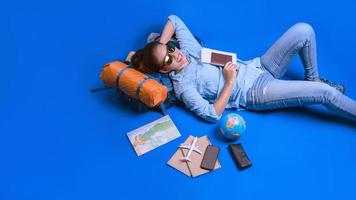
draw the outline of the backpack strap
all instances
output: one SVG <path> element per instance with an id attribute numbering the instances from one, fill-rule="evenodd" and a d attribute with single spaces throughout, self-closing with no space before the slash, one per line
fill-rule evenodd
<path id="1" fill-rule="evenodd" d="M 136 93 L 136 98 L 139 99 L 139 94 L 140 90 L 145 82 L 149 79 L 151 79 L 151 78 L 147 76 L 143 79 L 142 79 L 137 88 Z"/>
<path id="2" fill-rule="evenodd" d="M 127 66 L 121 70 L 118 74 L 115 79 L 115 83 L 117 90 L 121 89 L 119 87 L 119 80 L 121 76 L 121 75 L 131 66 L 129 65 Z"/>
<path id="3" fill-rule="evenodd" d="M 159 107 L 160 108 L 163 115 L 167 115 L 166 107 L 164 103 L 161 103 Z"/>
<path id="4" fill-rule="evenodd" d="M 95 88 L 91 89 L 90 92 L 94 93 L 105 90 L 110 89 L 112 88 L 108 86 L 101 86 L 103 87 Z"/>

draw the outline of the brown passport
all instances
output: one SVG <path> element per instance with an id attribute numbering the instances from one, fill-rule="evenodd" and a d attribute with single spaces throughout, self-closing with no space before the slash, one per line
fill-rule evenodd
<path id="1" fill-rule="evenodd" d="M 221 54 L 213 52 L 212 51 L 211 58 L 211 64 L 216 65 L 223 66 L 228 62 L 232 62 L 232 56 L 228 55 Z"/>
<path id="2" fill-rule="evenodd" d="M 209 172 L 212 170 L 207 170 L 200 167 L 203 157 L 205 151 L 208 145 L 211 145 L 210 141 L 207 136 L 203 136 L 199 138 L 198 139 L 196 145 L 202 153 L 202 154 L 196 153 L 198 152 L 193 151 L 190 156 L 191 162 L 183 161 L 182 158 L 188 153 L 188 149 L 186 149 L 178 148 L 178 149 L 170 159 L 167 163 L 167 164 L 188 176 L 195 177 Z M 194 137 L 190 135 L 183 144 L 183 145 L 187 145 L 191 144 L 194 138 Z M 220 168 L 221 168 L 220 162 L 217 160 L 215 164 L 214 170 Z"/>

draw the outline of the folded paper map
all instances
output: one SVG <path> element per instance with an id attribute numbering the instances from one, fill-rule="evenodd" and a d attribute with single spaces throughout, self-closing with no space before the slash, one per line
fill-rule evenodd
<path id="1" fill-rule="evenodd" d="M 171 119 L 168 115 L 167 115 L 159 119 L 146 125 L 127 133 L 127 135 L 137 155 L 139 156 L 152 150 L 181 136 L 180 132 L 178 130 Z"/>

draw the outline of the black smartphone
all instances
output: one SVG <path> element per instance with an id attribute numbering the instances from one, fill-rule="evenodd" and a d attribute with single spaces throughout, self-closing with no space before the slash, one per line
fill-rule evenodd
<path id="1" fill-rule="evenodd" d="M 239 143 L 235 144 L 232 144 L 228 145 L 228 147 L 233 157 L 236 162 L 237 166 L 238 164 L 239 169 L 244 169 L 249 167 L 253 164 L 252 163 L 248 157 L 241 144 Z"/>
<path id="2" fill-rule="evenodd" d="M 201 168 L 209 170 L 213 170 L 218 157 L 218 152 L 219 154 L 220 149 L 219 147 L 215 147 L 215 146 L 208 145 L 204 154 L 201 164 Z"/>

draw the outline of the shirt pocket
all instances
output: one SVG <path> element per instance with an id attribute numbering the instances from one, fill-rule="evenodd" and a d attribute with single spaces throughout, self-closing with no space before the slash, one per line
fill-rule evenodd
<path id="1" fill-rule="evenodd" d="M 197 89 L 203 98 L 211 102 L 213 102 L 216 100 L 217 96 L 220 78 L 219 68 L 214 66 L 210 65 L 203 64 L 202 69 L 198 70 L 196 79 L 197 85 Z"/>

